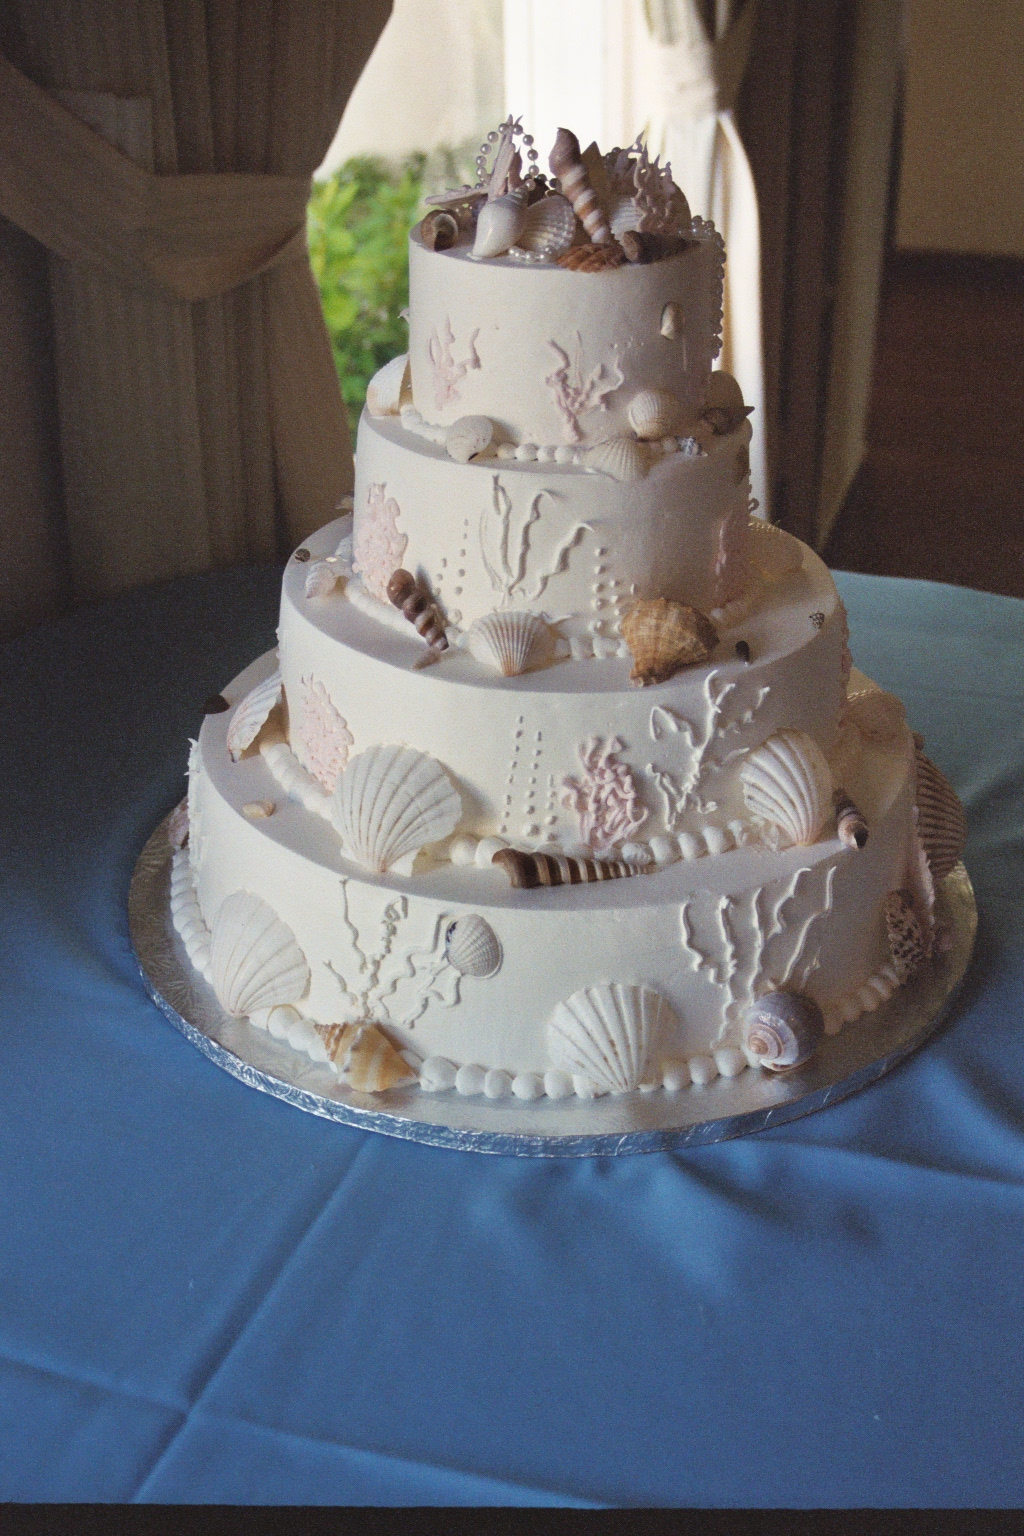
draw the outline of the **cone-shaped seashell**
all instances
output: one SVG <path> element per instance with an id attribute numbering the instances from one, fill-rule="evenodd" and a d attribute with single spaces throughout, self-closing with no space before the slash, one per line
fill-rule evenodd
<path id="1" fill-rule="evenodd" d="M 621 633 L 633 656 L 632 681 L 642 687 L 665 681 L 684 667 L 701 663 L 710 658 L 719 642 L 717 632 L 709 619 L 697 609 L 671 600 L 661 598 L 637 602 L 621 623 Z"/>
<path id="2" fill-rule="evenodd" d="M 409 354 L 401 354 L 384 365 L 371 379 L 367 387 L 366 406 L 370 416 L 383 417 L 399 414 L 400 404 L 409 369 Z"/>
<path id="3" fill-rule="evenodd" d="M 660 334 L 667 339 L 676 339 L 682 334 L 684 326 L 684 313 L 681 305 L 674 301 L 668 301 L 662 311 L 660 326 Z"/>
<path id="4" fill-rule="evenodd" d="M 476 259 L 493 258 L 503 255 L 517 242 L 526 225 L 527 214 L 525 196 L 522 191 L 508 193 L 486 202 L 481 206 L 477 220 L 476 233 L 472 255 Z"/>
<path id="5" fill-rule="evenodd" d="M 493 853 L 491 862 L 506 871 L 513 889 L 530 889 L 591 883 L 655 872 L 657 866 L 654 861 L 643 863 L 620 860 L 590 858 L 540 852 L 528 853 L 505 847 Z"/>
<path id="6" fill-rule="evenodd" d="M 600 983 L 577 992 L 556 1006 L 547 1030 L 548 1051 L 554 1067 L 585 1078 L 607 1092 L 624 1093 L 636 1089 L 643 1078 L 647 1063 L 659 1045 L 659 1036 L 676 1021 L 666 998 L 650 987 L 616 983 Z"/>
<path id="7" fill-rule="evenodd" d="M 524 226 L 515 243 L 517 248 L 551 258 L 556 258 L 572 244 L 576 227 L 576 217 L 567 199 L 559 194 L 549 194 L 528 207 Z"/>
<path id="8" fill-rule="evenodd" d="M 430 250 L 441 251 L 451 248 L 457 243 L 459 236 L 459 223 L 454 214 L 442 209 L 435 209 L 424 217 L 420 225 L 420 236 L 424 245 Z"/>
<path id="9" fill-rule="evenodd" d="M 763 1067 L 778 1071 L 801 1065 L 814 1055 L 824 1035 L 824 1020 L 820 1007 L 806 995 L 776 990 L 767 994 L 749 1006 L 744 1013 L 744 1042 L 747 1053 Z"/>
<path id="10" fill-rule="evenodd" d="M 910 978 L 926 959 L 928 946 L 920 921 L 915 911 L 911 891 L 904 889 L 891 891 L 885 900 L 885 917 L 887 934 L 894 967 L 901 984 Z"/>
<path id="11" fill-rule="evenodd" d="M 646 476 L 651 464 L 651 450 L 644 444 L 636 441 L 630 437 L 618 437 L 596 445 L 587 452 L 585 458 L 585 468 L 608 474 L 612 479 L 624 483 L 640 480 Z"/>
<path id="12" fill-rule="evenodd" d="M 677 428 L 681 413 L 681 407 L 676 397 L 668 391 L 652 389 L 642 391 L 633 397 L 628 408 L 628 419 L 638 438 L 649 441 L 655 441 L 672 434 Z"/>
<path id="13" fill-rule="evenodd" d="M 280 671 L 275 669 L 271 676 L 251 690 L 236 709 L 227 731 L 227 746 L 233 761 L 237 762 L 245 751 L 255 740 L 270 714 L 281 698 L 283 685 Z"/>
<path id="14" fill-rule="evenodd" d="M 627 194 L 620 194 L 612 200 L 609 215 L 609 225 L 611 233 L 615 239 L 620 240 L 624 233 L 638 229 L 643 217 L 643 212 L 635 198 Z"/>
<path id="15" fill-rule="evenodd" d="M 848 697 L 844 718 L 846 723 L 854 725 L 863 738 L 881 745 L 892 745 L 904 737 L 906 729 L 906 718 L 904 704 L 895 696 L 878 688 L 853 693 Z"/>
<path id="16" fill-rule="evenodd" d="M 480 915 L 472 913 L 455 920 L 448 927 L 445 937 L 445 952 L 450 964 L 463 975 L 479 978 L 490 977 L 498 971 L 502 962 L 502 948 L 493 930 Z"/>
<path id="17" fill-rule="evenodd" d="M 939 881 L 950 873 L 962 856 L 965 847 L 967 830 L 964 810 L 950 783 L 918 747 L 916 753 L 916 796 L 918 837 L 923 848 L 934 880 Z"/>
<path id="18" fill-rule="evenodd" d="M 851 799 L 841 790 L 836 790 L 834 797 L 837 821 L 837 836 L 848 847 L 862 848 L 867 844 L 869 831 L 866 819 Z"/>
<path id="19" fill-rule="evenodd" d="M 381 873 L 409 854 L 451 835 L 462 814 L 462 802 L 441 764 L 427 754 L 406 747 L 377 745 L 351 759 L 338 781 L 330 804 L 331 816 L 347 854 L 368 869 Z"/>
<path id="20" fill-rule="evenodd" d="M 798 540 L 761 518 L 751 517 L 749 521 L 749 558 L 764 579 L 771 582 L 779 581 L 799 570 L 802 564 L 802 546 Z"/>
<path id="21" fill-rule="evenodd" d="M 290 929 L 260 897 L 241 890 L 226 897 L 221 904 L 213 924 L 211 940 L 211 980 L 217 996 L 223 1007 L 233 1016 L 244 1016 L 255 1010 L 295 1002 L 304 994 L 310 979 L 309 966 Z"/>
<path id="22" fill-rule="evenodd" d="M 800 730 L 788 729 L 777 732 L 745 757 L 739 771 L 745 804 L 755 817 L 776 829 L 783 846 L 813 844 L 818 838 L 831 806 L 832 794 L 831 773 L 823 754 L 812 738 Z"/>
<path id="23" fill-rule="evenodd" d="M 329 558 L 311 563 L 308 568 L 304 584 L 304 594 L 307 599 L 318 598 L 329 595 L 334 589 L 341 572 L 338 562 Z"/>
<path id="24" fill-rule="evenodd" d="M 591 241 L 596 244 L 606 243 L 612 238 L 606 217 L 591 183 L 584 165 L 578 139 L 570 130 L 559 128 L 549 158 L 550 170 L 559 180 L 562 191 L 570 203 L 575 214 L 583 224 Z"/>
<path id="25" fill-rule="evenodd" d="M 537 616 L 525 610 L 498 610 L 482 616 L 471 625 L 465 636 L 465 645 L 476 659 L 496 669 L 505 677 L 517 676 L 541 666 L 551 658 L 554 647 L 551 631 L 546 623 Z"/>
<path id="26" fill-rule="evenodd" d="M 380 1092 L 416 1078 L 417 1074 L 404 1060 L 379 1027 L 373 1024 L 347 1024 L 315 1027 L 323 1041 L 329 1058 L 353 1088 L 365 1092 Z"/>
<path id="27" fill-rule="evenodd" d="M 448 430 L 445 440 L 446 451 L 451 458 L 460 463 L 467 463 L 490 446 L 493 439 L 493 423 L 488 416 L 466 416 L 458 419 Z"/>
<path id="28" fill-rule="evenodd" d="M 407 570 L 400 568 L 389 577 L 386 590 L 389 600 L 397 607 L 432 649 L 438 652 L 446 650 L 449 644 L 442 614 L 429 594 L 419 589 L 414 576 Z"/>
<path id="29" fill-rule="evenodd" d="M 624 232 L 620 241 L 627 260 L 634 264 L 649 264 L 680 253 L 691 243 L 681 235 L 670 233 L 645 232 L 634 229 Z"/>

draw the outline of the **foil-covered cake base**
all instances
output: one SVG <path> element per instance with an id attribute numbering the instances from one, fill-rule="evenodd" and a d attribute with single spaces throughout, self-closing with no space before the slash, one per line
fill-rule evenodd
<path id="1" fill-rule="evenodd" d="M 345 1087 L 326 1064 L 318 1064 L 257 1028 L 226 1013 L 209 985 L 194 971 L 171 921 L 169 895 L 171 856 L 165 821 L 153 832 L 136 865 L 129 895 L 129 929 L 146 988 L 167 1019 L 212 1062 L 247 1085 L 278 1097 L 299 1109 L 358 1128 L 452 1149 L 515 1156 L 607 1156 L 704 1145 L 749 1134 L 810 1114 L 863 1089 L 889 1072 L 939 1028 L 965 975 L 978 923 L 973 889 L 962 863 L 939 887 L 936 913 L 948 942 L 926 967 L 879 1009 L 824 1042 L 809 1064 L 781 1075 L 750 1069 L 731 1079 L 718 1078 L 707 1086 L 580 1100 L 518 1100 L 426 1093 L 414 1086 L 372 1096 Z"/>

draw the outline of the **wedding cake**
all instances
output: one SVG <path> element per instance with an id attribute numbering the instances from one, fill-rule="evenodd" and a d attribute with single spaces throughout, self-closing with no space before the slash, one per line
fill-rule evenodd
<path id="1" fill-rule="evenodd" d="M 735 379 L 712 368 L 720 348 L 724 243 L 640 144 L 603 154 L 561 129 L 543 175 L 530 137 L 509 119 L 481 147 L 477 183 L 440 196 L 409 238 L 409 350 L 373 379 L 358 432 L 353 509 L 295 550 L 284 573 L 277 652 L 260 658 L 211 702 L 189 759 L 188 798 L 173 818 L 172 914 L 191 961 L 229 1012 L 286 1041 L 379 1105 L 396 1089 L 534 1099 L 691 1090 L 744 1071 L 800 1068 L 823 1040 L 877 1007 L 927 961 L 938 941 L 934 892 L 963 849 L 963 811 L 911 733 L 898 700 L 852 669 L 844 608 L 827 568 L 809 548 L 759 518 L 750 495 L 748 414 Z"/>

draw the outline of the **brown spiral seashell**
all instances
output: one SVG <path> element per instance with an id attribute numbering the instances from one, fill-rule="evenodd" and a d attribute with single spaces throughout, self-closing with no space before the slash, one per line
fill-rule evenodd
<path id="1" fill-rule="evenodd" d="M 916 746 L 916 801 L 918 816 L 918 835 L 934 880 L 939 881 L 951 872 L 963 854 L 967 830 L 963 808 L 950 783 L 937 767 Z"/>
<path id="2" fill-rule="evenodd" d="M 605 213 L 592 186 L 584 164 L 578 139 L 570 130 L 559 128 L 549 158 L 550 169 L 560 182 L 562 191 L 571 204 L 591 240 L 599 246 L 611 240 L 611 233 Z"/>
<path id="3" fill-rule="evenodd" d="M 445 209 L 435 209 L 424 217 L 421 223 L 420 232 L 423 243 L 429 250 L 442 251 L 450 248 L 456 244 L 459 238 L 459 224 L 457 218 Z"/>
<path id="4" fill-rule="evenodd" d="M 837 790 L 834 797 L 837 820 L 837 836 L 848 847 L 864 848 L 868 840 L 868 826 L 863 814 L 844 791 Z"/>
<path id="5" fill-rule="evenodd" d="M 571 247 L 558 257 L 558 265 L 566 269 L 587 273 L 596 273 L 616 268 L 625 263 L 625 256 L 621 246 L 614 242 L 606 244 L 590 244 Z"/>
<path id="6" fill-rule="evenodd" d="M 567 855 L 557 855 L 538 852 L 530 854 L 509 848 L 502 848 L 493 855 L 492 862 L 505 870 L 513 887 L 519 889 L 530 889 L 597 882 L 619 878 L 626 878 L 655 869 L 655 865 L 637 865 L 621 860 L 585 859 Z"/>
<path id="7" fill-rule="evenodd" d="M 620 243 L 628 262 L 636 264 L 649 264 L 680 253 L 691 243 L 682 236 L 670 234 L 662 234 L 637 230 L 626 230 L 620 237 Z"/>
<path id="8" fill-rule="evenodd" d="M 701 663 L 710 658 L 718 644 L 718 634 L 710 620 L 697 609 L 674 601 L 660 598 L 637 602 L 622 622 L 620 630 L 635 660 L 630 680 L 642 687 L 665 681 L 684 667 Z"/>
<path id="9" fill-rule="evenodd" d="M 340 1025 L 315 1025 L 316 1031 L 323 1041 L 327 1054 L 352 1087 L 360 1091 L 376 1093 L 413 1079 L 418 1075 L 408 1066 L 380 1028 L 373 1024 L 350 1024 Z"/>
<path id="10" fill-rule="evenodd" d="M 387 593 L 390 601 L 416 629 L 423 639 L 435 650 L 442 651 L 449 648 L 442 615 L 430 595 L 419 588 L 413 575 L 405 569 L 399 568 L 390 577 L 387 586 Z"/>

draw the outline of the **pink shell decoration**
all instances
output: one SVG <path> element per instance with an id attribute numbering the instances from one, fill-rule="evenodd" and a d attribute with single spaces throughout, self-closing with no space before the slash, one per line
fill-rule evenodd
<path id="1" fill-rule="evenodd" d="M 963 854 L 967 830 L 964 810 L 950 783 L 918 747 L 916 754 L 916 802 L 918 814 L 918 835 L 934 879 L 940 881 L 951 872 Z"/>

